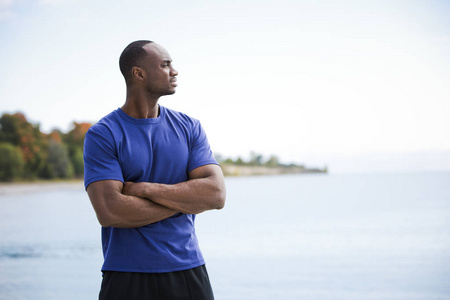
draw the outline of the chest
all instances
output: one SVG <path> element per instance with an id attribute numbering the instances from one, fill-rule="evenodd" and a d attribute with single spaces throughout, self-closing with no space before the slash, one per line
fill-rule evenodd
<path id="1" fill-rule="evenodd" d="M 189 159 L 190 147 L 189 135 L 185 130 L 178 128 L 158 126 L 156 127 L 148 127 L 142 126 L 124 132 L 122 140 L 117 143 L 119 161 L 121 165 L 123 175 L 125 180 L 134 182 L 145 181 L 163 183 L 175 183 L 187 180 L 187 171 Z"/>

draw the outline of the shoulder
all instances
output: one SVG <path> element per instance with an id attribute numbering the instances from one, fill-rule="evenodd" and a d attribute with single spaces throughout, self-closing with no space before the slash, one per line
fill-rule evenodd
<path id="1" fill-rule="evenodd" d="M 121 132 L 120 127 L 121 119 L 116 110 L 110 113 L 102 118 L 96 123 L 92 125 L 89 129 L 86 134 L 85 141 L 92 140 L 96 143 L 105 142 L 110 141 L 108 142 L 113 142 L 118 139 L 120 139 Z"/>
<path id="2" fill-rule="evenodd" d="M 164 107 L 166 118 L 167 118 L 171 120 L 177 121 L 182 124 L 191 127 L 199 126 L 197 125 L 200 123 L 198 119 L 192 117 L 184 113 L 171 109 Z"/>
<path id="3" fill-rule="evenodd" d="M 94 133 L 92 132 L 100 133 L 104 133 L 105 131 L 109 132 L 113 131 L 115 126 L 119 123 L 120 123 L 120 118 L 117 112 L 117 110 L 115 110 L 102 118 L 96 123 L 91 126 L 88 131 L 89 134 L 89 132 Z"/>

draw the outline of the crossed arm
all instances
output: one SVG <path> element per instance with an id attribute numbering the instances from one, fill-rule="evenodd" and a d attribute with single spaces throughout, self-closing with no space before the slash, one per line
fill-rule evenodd
<path id="1" fill-rule="evenodd" d="M 124 184 L 120 181 L 108 180 L 94 182 L 88 186 L 87 191 L 90 199 L 101 225 L 105 227 L 111 227 L 132 228 L 147 225 L 167 218 L 179 212 L 193 214 L 197 214 L 207 210 L 223 208 L 225 200 L 225 186 L 222 171 L 218 165 L 205 165 L 190 171 L 188 181 L 172 185 L 143 182 L 136 183 L 128 182 Z"/>

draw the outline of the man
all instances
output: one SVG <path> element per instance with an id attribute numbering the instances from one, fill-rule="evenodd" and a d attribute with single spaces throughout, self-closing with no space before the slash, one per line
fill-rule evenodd
<path id="1" fill-rule="evenodd" d="M 193 299 L 197 300 L 214 298 L 194 228 L 195 215 L 204 211 L 223 208 L 225 200 L 225 186 L 222 172 L 211 152 L 206 135 L 198 120 L 159 105 L 158 101 L 161 96 L 175 94 L 178 72 L 174 69 L 170 55 L 162 46 L 150 41 L 136 41 L 126 47 L 119 58 L 120 69 L 125 79 L 127 90 L 125 104 L 102 119 L 90 128 L 86 135 L 84 152 L 85 168 L 85 187 L 102 228 L 102 240 L 104 257 L 103 278 L 99 299 Z"/>

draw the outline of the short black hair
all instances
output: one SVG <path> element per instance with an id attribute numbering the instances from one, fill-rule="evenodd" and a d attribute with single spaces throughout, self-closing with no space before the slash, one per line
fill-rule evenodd
<path id="1" fill-rule="evenodd" d="M 154 42 L 147 40 L 139 40 L 131 43 L 125 48 L 120 56 L 119 62 L 120 70 L 124 77 L 127 82 L 131 74 L 131 69 L 136 66 L 138 61 L 146 56 L 147 56 L 147 52 L 142 47 L 146 45 Z"/>

